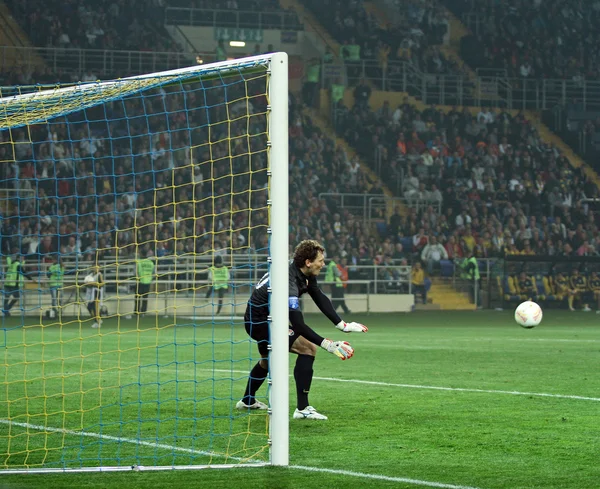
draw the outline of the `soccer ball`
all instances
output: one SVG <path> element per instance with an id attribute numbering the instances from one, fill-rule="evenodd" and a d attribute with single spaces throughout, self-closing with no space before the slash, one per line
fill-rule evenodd
<path id="1" fill-rule="evenodd" d="M 515 311 L 515 319 L 517 323 L 521 326 L 525 328 L 532 328 L 540 324 L 543 316 L 542 310 L 540 306 L 536 303 L 531 301 L 525 301 L 518 306 Z"/>

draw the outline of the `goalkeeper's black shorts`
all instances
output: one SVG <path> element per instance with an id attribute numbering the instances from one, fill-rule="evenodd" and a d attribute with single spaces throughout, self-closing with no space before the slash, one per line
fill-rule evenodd
<path id="1" fill-rule="evenodd" d="M 245 322 L 245 328 L 248 335 L 257 342 L 259 352 L 262 358 L 267 358 L 269 351 L 268 347 L 269 343 L 269 328 L 268 321 L 266 321 L 264 317 L 255 318 L 247 308 L 244 318 Z M 288 349 L 291 350 L 293 344 L 299 335 L 298 336 L 291 326 L 289 329 L 289 338 Z M 256 319 L 251 320 L 252 316 Z"/>

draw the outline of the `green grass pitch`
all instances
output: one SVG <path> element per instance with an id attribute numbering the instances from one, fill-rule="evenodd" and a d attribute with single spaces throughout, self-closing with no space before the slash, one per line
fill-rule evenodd
<path id="1" fill-rule="evenodd" d="M 310 402 L 330 419 L 326 422 L 290 421 L 290 455 L 292 468 L 246 468 L 223 470 L 27 475 L 0 475 L 0 488 L 43 487 L 47 489 L 67 487 L 113 488 L 252 487 L 286 488 L 365 487 L 476 489 L 583 489 L 600 487 L 600 318 L 594 314 L 547 310 L 542 325 L 528 331 L 515 324 L 511 312 L 428 312 L 408 314 L 356 315 L 346 318 L 369 325 L 369 333 L 344 335 L 319 316 L 307 316 L 307 322 L 323 335 L 352 342 L 357 354 L 346 363 L 319 350 Z M 193 327 L 190 320 L 178 321 L 178 327 L 167 327 L 168 320 L 146 318 L 141 322 L 126 322 L 106 321 L 100 333 L 87 327 L 7 328 L 0 340 L 0 468 L 43 463 L 54 468 L 65 460 L 91 466 L 100 458 L 108 465 L 127 465 L 138 456 L 145 465 L 234 462 L 239 458 L 265 459 L 266 418 L 262 415 L 248 416 L 232 409 L 244 389 L 247 371 L 257 354 L 255 345 L 249 344 L 242 325 L 231 326 L 206 323 Z M 36 424 L 57 428 L 56 432 L 36 434 Z M 88 438 L 78 433 L 83 425 L 93 434 Z M 214 457 L 206 453 L 226 453 L 235 458 Z M 292 382 L 290 390 L 292 409 L 296 395 Z M 27 349 L 12 348 L 26 340 Z M 6 423 L 7 418 L 32 426 Z M 206 436 L 211 430 L 224 436 Z"/>

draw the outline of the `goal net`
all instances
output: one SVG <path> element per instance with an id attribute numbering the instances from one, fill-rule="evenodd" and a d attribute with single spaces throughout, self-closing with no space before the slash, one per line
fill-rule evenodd
<path id="1" fill-rule="evenodd" d="M 0 472 L 86 470 L 117 470 L 248 464 L 287 464 L 288 379 L 286 302 L 288 245 L 287 174 L 287 55 L 279 53 L 112 81 L 69 86 L 11 88 L 0 101 L 0 198 L 3 311 L 0 333 Z M 236 410 L 258 352 L 245 331 L 243 316 L 253 286 L 269 270 L 272 320 L 272 349 L 269 381 L 259 400 L 270 405 L 270 411 Z"/>

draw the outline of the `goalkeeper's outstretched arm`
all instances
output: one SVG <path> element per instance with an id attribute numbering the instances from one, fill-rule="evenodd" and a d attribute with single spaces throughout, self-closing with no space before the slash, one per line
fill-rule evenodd
<path id="1" fill-rule="evenodd" d="M 354 350 L 347 341 L 334 341 L 320 336 L 305 323 L 301 312 L 297 310 L 289 310 L 289 316 L 290 322 L 296 333 L 305 338 L 312 343 L 339 357 L 342 361 L 350 358 L 354 355 Z"/>
<path id="2" fill-rule="evenodd" d="M 335 325 L 341 322 L 342 320 L 334 309 L 330 299 L 322 291 L 316 284 L 308 289 L 309 294 L 321 312 Z"/>
<path id="3" fill-rule="evenodd" d="M 320 346 L 324 339 L 323 337 L 319 335 L 311 328 L 304 322 L 303 315 L 301 311 L 295 310 L 289 310 L 289 319 L 292 326 L 294 330 L 298 335 L 302 336 L 315 345 Z"/>

